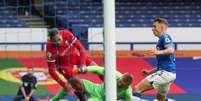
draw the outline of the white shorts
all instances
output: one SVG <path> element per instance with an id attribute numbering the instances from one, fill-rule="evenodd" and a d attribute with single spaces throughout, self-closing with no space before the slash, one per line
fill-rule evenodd
<path id="1" fill-rule="evenodd" d="M 146 78 L 158 92 L 158 94 L 166 96 L 169 90 L 169 88 L 171 84 L 176 78 L 176 74 L 174 73 L 163 70 L 158 70 L 158 71 L 146 77 Z"/>

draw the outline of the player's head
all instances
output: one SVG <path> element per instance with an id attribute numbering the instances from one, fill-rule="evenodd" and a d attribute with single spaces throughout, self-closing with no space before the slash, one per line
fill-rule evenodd
<path id="1" fill-rule="evenodd" d="M 75 76 L 68 79 L 68 80 L 72 87 L 73 88 L 77 91 L 83 91 L 84 87 L 82 83 L 82 81 L 77 77 Z"/>
<path id="2" fill-rule="evenodd" d="M 34 74 L 34 68 L 32 67 L 27 67 L 27 72 L 30 76 Z"/>
<path id="3" fill-rule="evenodd" d="M 155 18 L 153 21 L 152 26 L 152 30 L 154 35 L 158 37 L 162 34 L 166 32 L 168 25 L 168 23 L 166 19 L 162 18 Z"/>
<path id="4" fill-rule="evenodd" d="M 54 29 L 49 29 L 48 31 L 48 35 L 51 41 L 55 44 L 59 45 L 62 41 L 62 37 L 59 33 L 58 29 L 56 28 L 52 28 Z"/>
<path id="5" fill-rule="evenodd" d="M 129 86 L 129 84 L 130 86 L 133 80 L 133 75 L 129 73 L 124 73 L 118 81 L 117 84 L 118 87 L 125 88 Z"/>

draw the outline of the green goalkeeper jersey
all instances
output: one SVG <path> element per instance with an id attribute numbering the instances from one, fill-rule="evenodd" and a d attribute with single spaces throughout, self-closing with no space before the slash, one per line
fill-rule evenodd
<path id="1" fill-rule="evenodd" d="M 86 80 L 83 79 L 82 81 L 84 85 L 86 93 L 87 93 L 87 96 L 92 100 L 87 100 L 90 101 L 104 101 L 105 97 L 104 95 L 105 93 L 104 86 L 103 82 L 102 84 L 97 84 L 90 81 Z M 131 101 L 132 91 L 132 89 L 130 85 L 128 88 L 123 88 L 117 87 L 117 99 L 121 99 L 125 101 Z M 104 74 L 104 68 L 103 68 L 99 66 L 88 66 L 87 68 L 87 72 L 96 73 L 99 75 L 103 76 Z M 121 73 L 117 71 L 116 74 L 116 80 L 118 81 L 120 78 L 122 74 Z"/>

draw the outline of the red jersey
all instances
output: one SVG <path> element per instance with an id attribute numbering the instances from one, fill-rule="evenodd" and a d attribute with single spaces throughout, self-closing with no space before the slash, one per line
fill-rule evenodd
<path id="1" fill-rule="evenodd" d="M 61 35 L 63 39 L 60 45 L 53 44 L 55 43 L 50 41 L 52 40 L 48 40 L 46 47 L 47 60 L 49 72 L 52 77 L 62 86 L 64 87 L 65 83 L 66 82 L 62 81 L 56 73 L 56 70 L 60 70 L 60 73 L 64 73 L 62 72 L 64 68 L 70 67 L 70 68 L 74 65 L 86 65 L 85 53 L 85 49 L 78 39 L 68 30 L 59 30 L 59 34 Z M 67 72 L 63 74 L 66 78 L 67 77 L 69 76 L 69 72 Z"/>

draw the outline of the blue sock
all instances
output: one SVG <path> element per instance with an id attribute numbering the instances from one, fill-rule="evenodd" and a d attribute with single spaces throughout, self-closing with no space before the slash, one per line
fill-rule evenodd
<path id="1" fill-rule="evenodd" d="M 142 94 L 141 96 L 141 93 L 136 92 L 132 94 L 134 95 L 132 96 L 135 96 L 141 98 Z"/>

